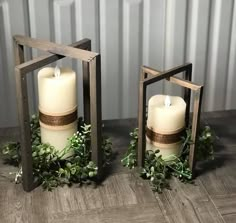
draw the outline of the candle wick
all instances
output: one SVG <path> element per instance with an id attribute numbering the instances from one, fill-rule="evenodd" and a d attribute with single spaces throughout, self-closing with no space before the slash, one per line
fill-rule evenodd
<path id="1" fill-rule="evenodd" d="M 167 95 L 165 98 L 164 105 L 165 103 L 165 107 L 169 107 L 171 105 L 171 101 L 170 96 Z"/>
<path id="2" fill-rule="evenodd" d="M 55 77 L 59 77 L 61 73 L 60 70 L 60 69 L 57 65 L 54 70 L 54 75 Z"/>

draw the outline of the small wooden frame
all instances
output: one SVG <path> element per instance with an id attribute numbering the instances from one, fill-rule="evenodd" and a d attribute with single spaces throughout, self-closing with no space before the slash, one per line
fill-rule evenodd
<path id="1" fill-rule="evenodd" d="M 139 88 L 139 95 L 138 126 L 139 130 L 138 135 L 139 138 L 138 143 L 138 151 L 137 156 L 138 162 L 138 166 L 143 166 L 144 164 L 145 153 L 146 145 L 145 131 L 146 123 L 146 96 L 147 86 L 154 83 L 164 79 L 181 86 L 185 88 L 184 95 L 184 99 L 186 103 L 186 126 L 190 125 L 189 124 L 190 105 L 191 97 L 191 89 L 194 93 L 194 102 L 192 124 L 192 139 L 193 143 L 190 147 L 189 161 L 189 165 L 194 177 L 195 157 L 195 151 L 196 153 L 195 146 L 199 125 L 201 106 L 202 97 L 203 91 L 203 86 L 195 84 L 191 82 L 192 70 L 192 64 L 189 63 L 163 72 L 162 72 L 146 66 L 141 66 L 141 74 Z M 185 72 L 184 75 L 184 79 L 179 78 L 173 76 L 181 72 Z"/>
<path id="2" fill-rule="evenodd" d="M 91 41 L 88 39 L 84 39 L 69 46 L 54 43 L 47 41 L 35 39 L 15 34 L 14 39 L 15 58 L 16 64 L 15 69 L 18 110 L 19 120 L 21 135 L 21 151 L 22 159 L 23 181 L 23 187 L 25 191 L 32 191 L 38 183 L 34 182 L 33 173 L 32 152 L 31 143 L 31 135 L 27 88 L 27 74 L 37 69 L 63 58 L 67 56 L 73 58 L 81 60 L 83 67 L 83 87 L 84 109 L 84 119 L 86 124 L 91 124 L 91 136 L 92 158 L 98 168 L 98 179 L 101 175 L 102 163 L 102 151 L 101 146 L 102 142 L 101 131 L 101 120 L 102 116 L 101 105 L 101 67 L 100 54 L 91 51 Z M 41 56 L 26 62 L 24 60 L 24 46 L 45 51 L 49 53 L 47 56 Z"/>

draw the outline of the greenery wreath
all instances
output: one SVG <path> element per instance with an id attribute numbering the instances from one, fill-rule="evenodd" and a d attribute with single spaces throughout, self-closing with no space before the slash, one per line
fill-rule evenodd
<path id="1" fill-rule="evenodd" d="M 59 151 L 49 144 L 42 144 L 41 142 L 39 120 L 37 115 L 33 115 L 31 121 L 31 139 L 32 147 L 33 169 L 33 176 L 44 189 L 51 190 L 58 186 L 77 184 L 89 183 L 94 180 L 97 174 L 97 167 L 91 160 L 91 125 L 84 124 L 81 118 L 78 121 L 78 132 L 68 139 L 68 145 L 63 150 Z M 8 142 L 2 146 L 2 152 L 7 163 L 19 166 L 21 161 L 20 146 L 20 142 Z M 109 164 L 112 152 L 112 144 L 109 138 L 103 138 L 102 142 L 103 158 L 103 165 Z M 22 169 L 20 169 L 16 174 L 15 182 L 21 182 Z"/>
<path id="2" fill-rule="evenodd" d="M 144 167 L 140 171 L 140 176 L 145 179 L 149 180 L 154 191 L 160 193 L 166 188 L 170 189 L 169 180 L 171 176 L 177 177 L 179 179 L 183 182 L 188 183 L 193 183 L 192 174 L 189 168 L 188 162 L 189 152 L 190 146 L 192 142 L 191 139 L 191 129 L 186 129 L 185 135 L 182 138 L 182 143 L 181 154 L 179 157 L 172 155 L 164 159 L 162 157 L 159 153 L 159 150 L 154 151 L 150 150 L 146 150 L 145 156 Z M 215 136 L 213 132 L 209 126 L 205 126 L 201 130 L 198 137 L 196 145 L 196 158 L 198 161 L 203 160 L 210 160 L 214 159 L 214 146 Z M 133 168 L 137 166 L 137 161 L 136 154 L 138 142 L 138 130 L 136 127 L 133 132 L 130 133 L 131 139 L 128 149 L 121 161 L 124 167 Z"/>

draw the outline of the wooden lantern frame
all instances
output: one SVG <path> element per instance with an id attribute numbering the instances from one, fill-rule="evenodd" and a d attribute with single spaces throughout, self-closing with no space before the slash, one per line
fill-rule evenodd
<path id="1" fill-rule="evenodd" d="M 138 134 L 138 150 L 137 154 L 138 166 L 143 166 L 144 164 L 146 144 L 145 132 L 146 124 L 146 96 L 147 86 L 154 83 L 159 81 L 165 79 L 173 83 L 181 86 L 185 88 L 184 95 L 184 99 L 186 103 L 186 117 L 185 115 L 186 126 L 189 126 L 190 107 L 191 99 L 191 89 L 194 93 L 194 102 L 192 124 L 192 132 L 191 139 L 193 143 L 190 145 L 189 164 L 191 170 L 194 178 L 194 170 L 196 161 L 195 157 L 196 149 L 196 143 L 199 126 L 201 106 L 203 91 L 203 86 L 191 82 L 192 74 L 192 63 L 188 63 L 163 72 L 162 72 L 146 66 L 141 66 L 141 75 L 139 85 L 139 95 L 138 126 L 139 129 Z M 184 72 L 184 79 L 177 77 L 173 76 L 177 74 L 183 72 Z"/>
<path id="2" fill-rule="evenodd" d="M 18 110 L 20 129 L 21 153 L 23 177 L 23 189 L 26 191 L 31 191 L 37 186 L 37 182 L 34 182 L 33 173 L 33 164 L 32 157 L 31 136 L 30 123 L 27 88 L 27 75 L 31 72 L 37 69 L 63 58 L 68 57 L 80 60 L 82 61 L 83 79 L 83 88 L 84 110 L 84 119 L 86 124 L 91 124 L 91 137 L 92 159 L 98 167 L 98 179 L 101 175 L 102 163 L 102 150 L 101 121 L 102 117 L 101 100 L 101 59 L 100 54 L 91 51 L 91 40 L 87 39 L 84 39 L 68 46 L 47 41 L 41 40 L 19 35 L 16 35 L 12 38 L 14 39 L 15 67 L 16 87 Z M 48 52 L 48 55 L 38 57 L 26 62 L 24 58 L 24 46 L 41 50 Z"/>

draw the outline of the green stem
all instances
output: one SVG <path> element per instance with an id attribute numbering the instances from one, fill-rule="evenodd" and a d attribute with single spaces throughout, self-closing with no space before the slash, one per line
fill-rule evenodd
<path id="1" fill-rule="evenodd" d="M 166 165 L 175 172 L 179 174 L 180 175 L 182 175 L 188 178 L 192 177 L 191 174 L 187 174 L 183 172 L 181 172 L 174 168 L 170 165 Z"/>

